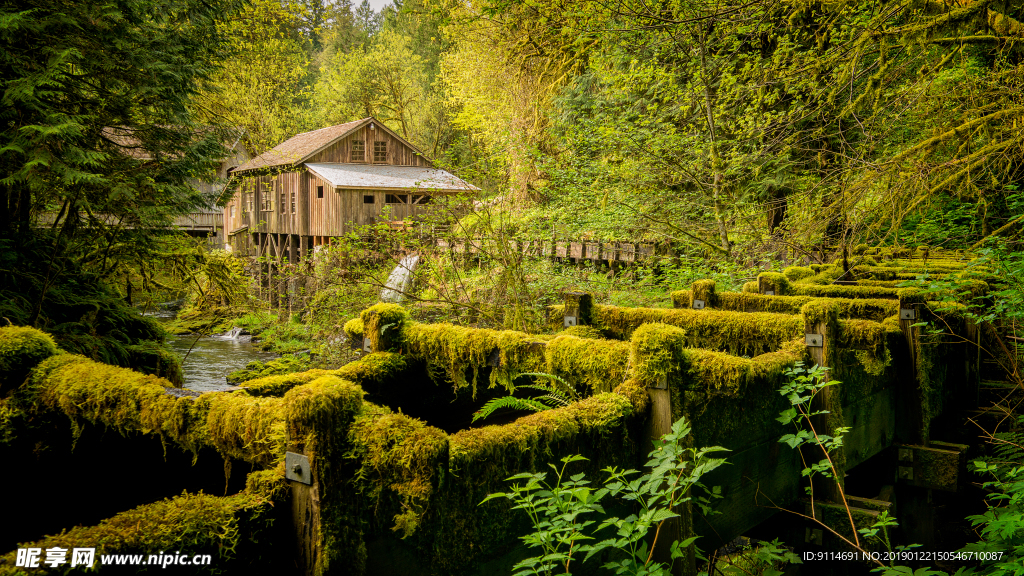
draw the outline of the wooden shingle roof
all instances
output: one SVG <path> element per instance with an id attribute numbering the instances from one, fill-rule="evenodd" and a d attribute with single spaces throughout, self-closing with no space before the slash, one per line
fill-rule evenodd
<path id="1" fill-rule="evenodd" d="M 373 121 L 373 117 L 359 120 L 298 134 L 235 169 L 234 173 L 257 169 L 296 165 L 332 144 L 363 125 Z"/>

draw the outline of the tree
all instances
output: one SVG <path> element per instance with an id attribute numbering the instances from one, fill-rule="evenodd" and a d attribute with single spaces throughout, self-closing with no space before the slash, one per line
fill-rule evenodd
<path id="1" fill-rule="evenodd" d="M 28 231 L 33 209 L 58 211 L 63 228 L 70 234 L 80 213 L 88 214 L 93 225 L 102 225 L 94 215 L 102 213 L 119 222 L 156 227 L 191 209 L 200 200 L 185 180 L 209 168 L 222 151 L 218 131 L 197 127 L 190 100 L 212 76 L 225 48 L 217 29 L 219 19 L 239 7 L 233 0 L 215 6 L 195 0 L 128 1 L 115 4 L 75 1 L 33 0 L 3 5 L 0 20 L 0 81 L 3 89 L 0 123 L 0 236 Z"/>

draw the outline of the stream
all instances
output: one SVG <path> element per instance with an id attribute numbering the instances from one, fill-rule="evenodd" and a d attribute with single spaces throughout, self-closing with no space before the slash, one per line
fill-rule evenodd
<path id="1" fill-rule="evenodd" d="M 167 343 L 181 358 L 193 347 L 183 365 L 184 379 L 184 387 L 190 389 L 203 392 L 224 389 L 229 387 L 226 381 L 227 374 L 242 367 L 254 360 L 264 361 L 277 357 L 275 353 L 259 350 L 247 339 L 238 340 L 224 336 L 212 336 L 200 337 L 197 342 L 196 336 L 168 336 Z"/>

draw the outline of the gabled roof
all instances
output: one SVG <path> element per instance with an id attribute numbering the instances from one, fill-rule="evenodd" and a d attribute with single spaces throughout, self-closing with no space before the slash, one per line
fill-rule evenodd
<path id="1" fill-rule="evenodd" d="M 373 122 L 377 128 L 383 129 L 418 153 L 423 155 L 416 147 L 374 118 L 369 117 L 359 120 L 298 134 L 235 169 L 235 173 L 263 168 L 294 166 L 300 165 L 313 156 L 365 125 Z"/>
<path id="2" fill-rule="evenodd" d="M 413 189 L 449 191 L 461 191 L 478 190 L 478 188 L 441 169 L 422 167 L 383 165 L 371 165 L 340 163 L 306 163 L 306 168 L 333 186 L 343 188 L 372 188 Z"/>

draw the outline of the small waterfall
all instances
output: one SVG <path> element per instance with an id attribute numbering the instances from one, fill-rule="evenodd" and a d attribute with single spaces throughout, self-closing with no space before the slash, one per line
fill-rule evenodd
<path id="1" fill-rule="evenodd" d="M 411 287 L 413 278 L 412 274 L 418 264 L 419 254 L 410 254 L 403 257 L 398 264 L 390 274 L 386 283 L 386 287 L 381 293 L 381 299 L 385 302 L 399 302 L 404 299 L 404 294 Z"/>
<path id="2" fill-rule="evenodd" d="M 225 340 L 243 341 L 247 341 L 251 339 L 251 335 L 245 328 L 237 327 L 233 327 L 233 328 L 221 335 L 211 336 L 214 338 Z"/>

